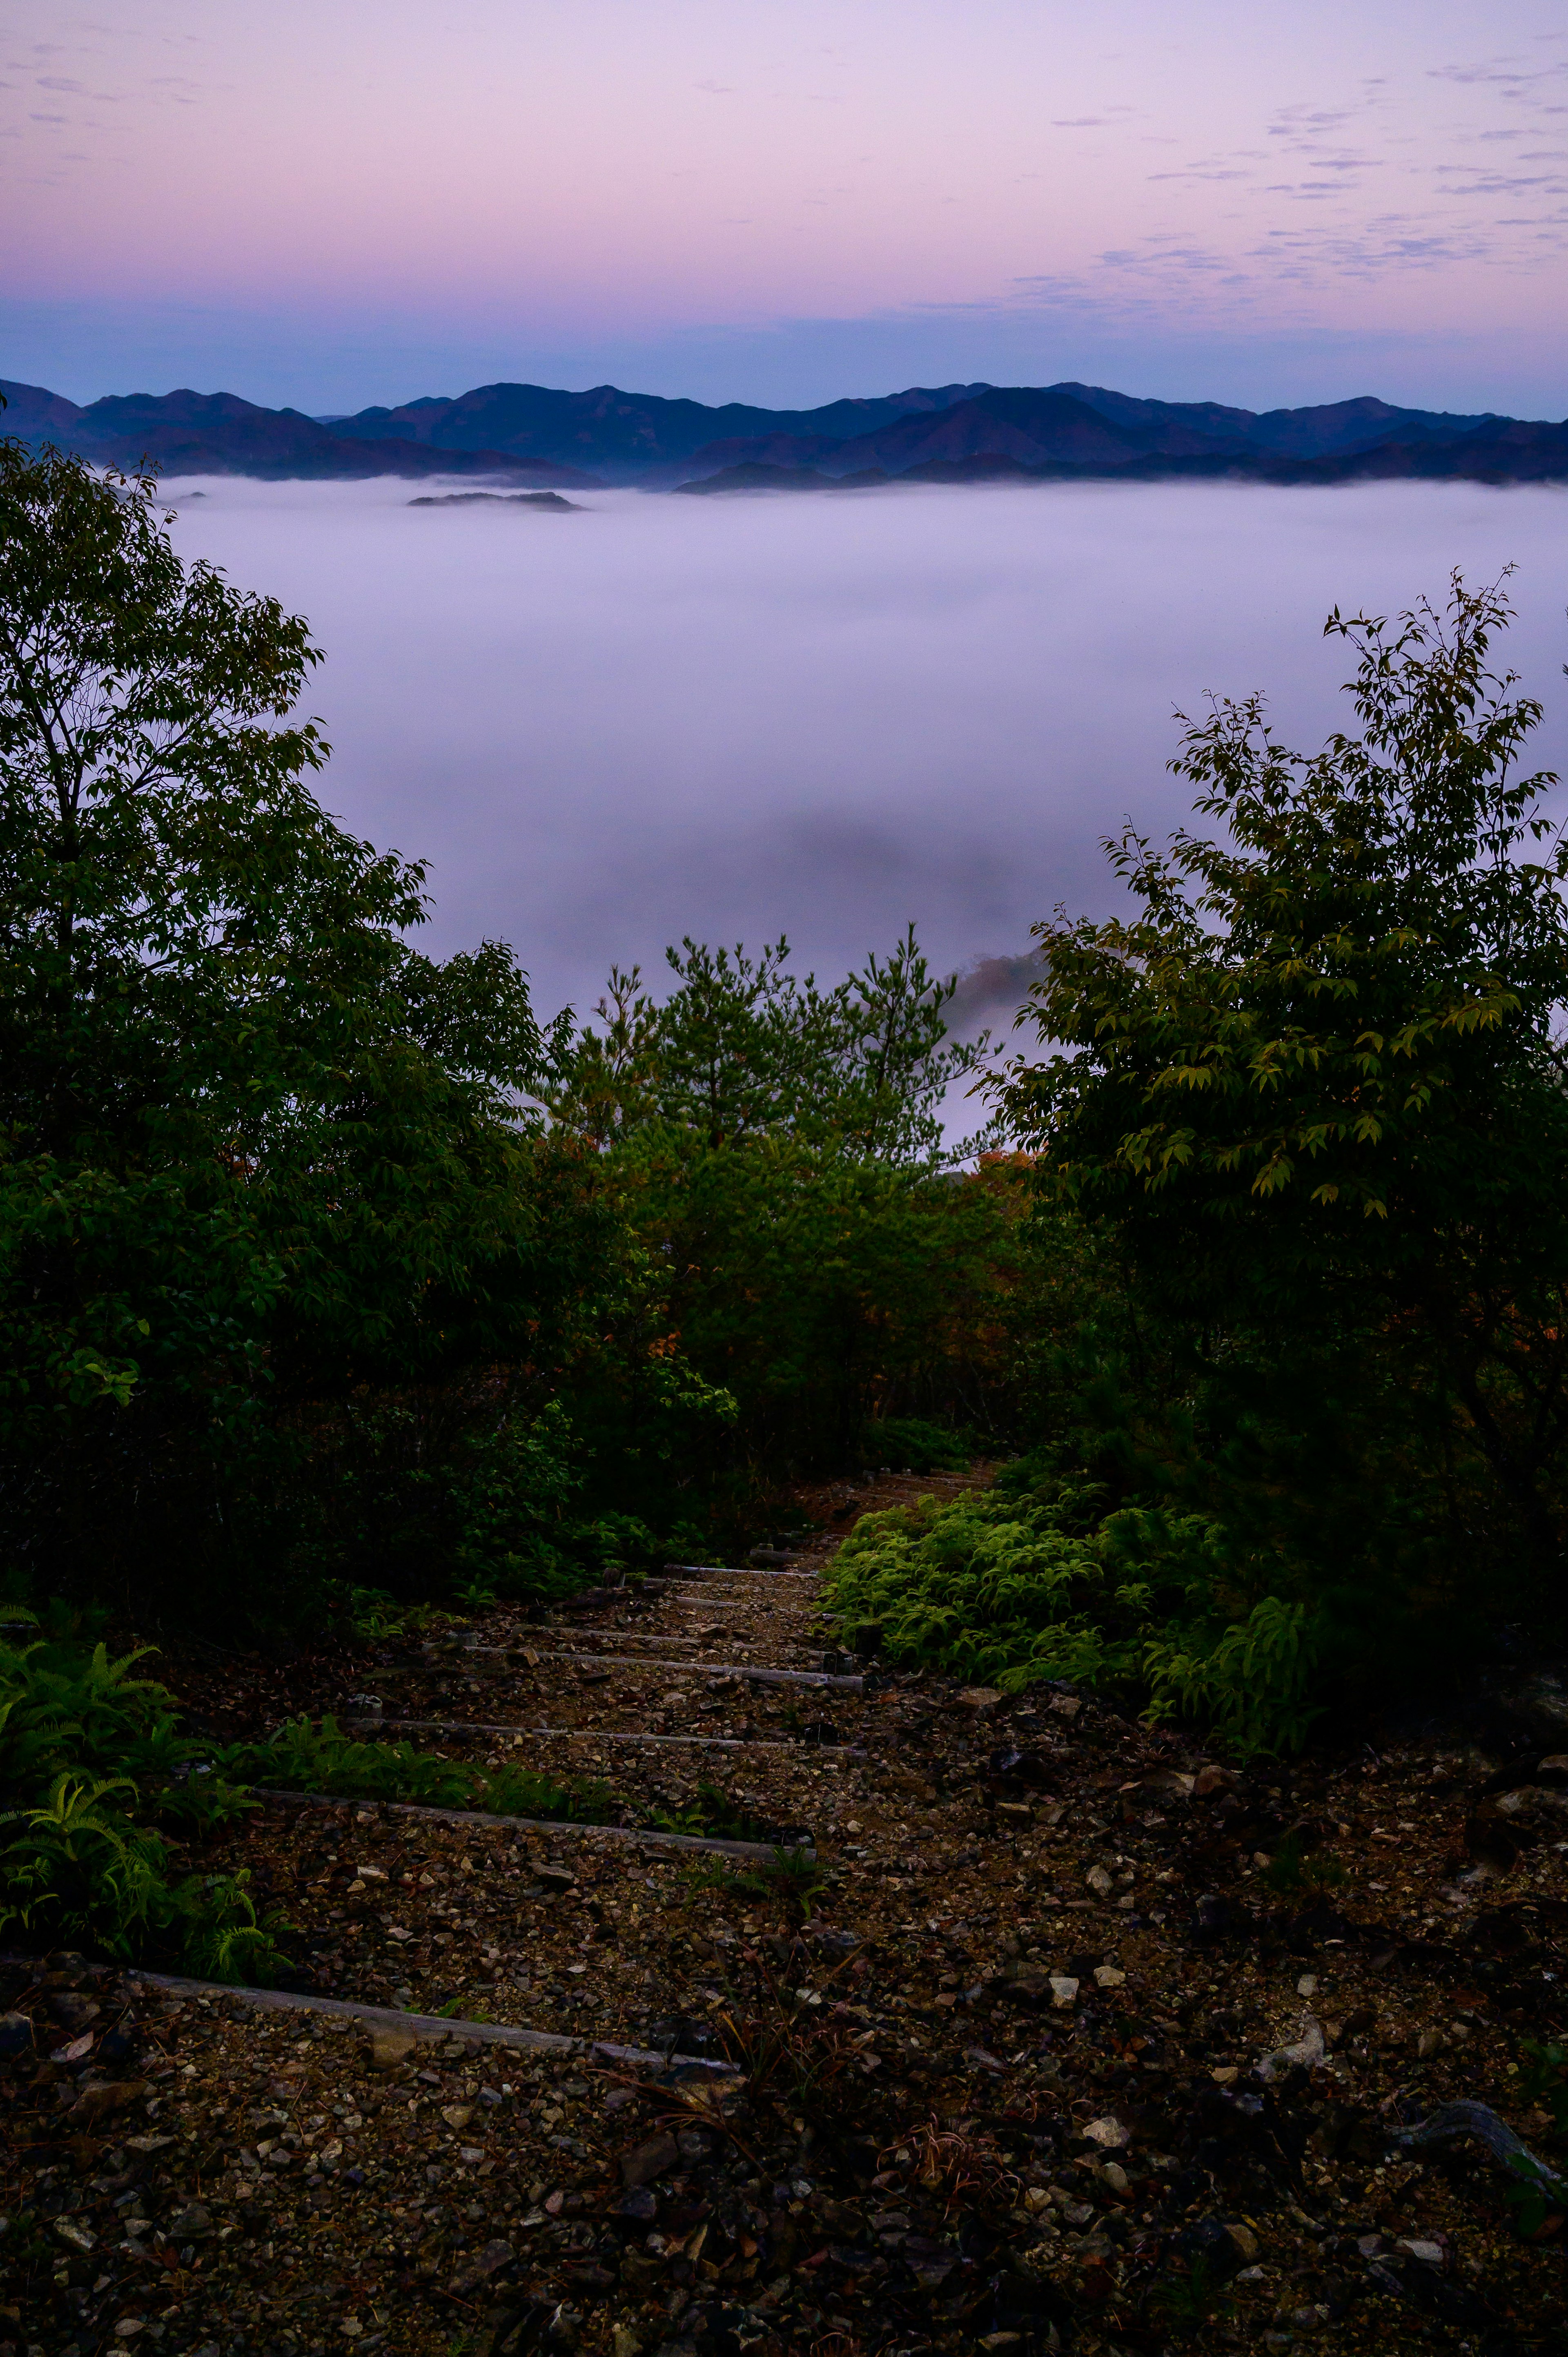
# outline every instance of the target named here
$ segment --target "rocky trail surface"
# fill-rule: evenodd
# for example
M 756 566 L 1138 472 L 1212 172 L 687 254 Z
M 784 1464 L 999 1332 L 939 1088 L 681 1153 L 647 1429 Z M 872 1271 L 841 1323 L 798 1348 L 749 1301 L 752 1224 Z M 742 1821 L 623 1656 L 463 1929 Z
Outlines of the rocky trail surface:
M 543 1771 L 605 1821 L 595 1824 L 276 1795 L 190 1863 L 207 1873 L 242 1867 L 287 1922 L 291 1975 L 276 1995 L 172 1984 L 66 1955 L 5 1965 L 0 2356 L 316 2357 L 349 2351 L 678 2357 L 1219 2350 L 1544 2352 L 1563 2347 L 1564 1958 L 1568 1956 L 1568 1705 L 1550 1681 L 1477 1727 L 1237 1769 L 1065 1687 L 1007 1697 L 845 1655 L 819 1603 L 819 1575 L 855 1514 L 953 1484 L 886 1478 L 801 1500 L 827 1537 L 733 1571 L 683 1571 L 531 1620 L 502 1609 L 455 1634 L 274 1665 L 170 1647 L 162 1668 L 214 1734 L 255 1735 L 288 1713 L 328 1711 L 454 1759 Z

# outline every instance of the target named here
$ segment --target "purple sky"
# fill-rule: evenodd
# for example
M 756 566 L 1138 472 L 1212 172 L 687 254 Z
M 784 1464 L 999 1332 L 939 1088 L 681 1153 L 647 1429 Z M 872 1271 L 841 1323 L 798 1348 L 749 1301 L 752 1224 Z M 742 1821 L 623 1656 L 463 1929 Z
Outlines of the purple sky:
M 1568 408 L 1568 28 L 1559 2 L 1183 0 L 141 0 L 79 15 L 63 0 L 0 0 L 0 183 L 7 227 L 0 259 L 0 370 L 79 397 L 188 382 L 323 412 L 508 377 L 790 403 L 975 375 L 1011 382 L 1080 375 L 1144 393 L 1273 404 L 1376 391 L 1392 399 L 1560 417 Z

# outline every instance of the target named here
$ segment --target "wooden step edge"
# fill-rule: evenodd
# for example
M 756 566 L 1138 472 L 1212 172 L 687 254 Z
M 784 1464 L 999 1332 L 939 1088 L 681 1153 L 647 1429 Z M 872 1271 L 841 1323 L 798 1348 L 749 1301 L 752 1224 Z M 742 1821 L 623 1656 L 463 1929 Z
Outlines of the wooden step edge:
M 759 1684 L 791 1684 L 857 1694 L 863 1693 L 865 1681 L 861 1675 L 811 1671 L 783 1670 L 746 1663 L 706 1661 L 664 1661 L 637 1657 L 596 1656 L 570 1652 L 541 1652 L 538 1666 L 553 1663 L 575 1664 L 578 1667 L 686 1673 L 700 1669 L 706 1676 L 734 1676 Z M 504 1652 L 511 1649 L 480 1648 L 481 1652 Z
M 602 2059 L 639 2067 L 701 2069 L 716 2076 L 738 2076 L 734 2064 L 671 2052 L 667 2056 L 656 2050 L 507 2025 L 479 2022 L 440 2016 L 423 2016 L 343 1999 L 232 1985 L 124 1967 L 127 1981 L 180 1995 L 223 1996 L 260 2010 L 317 2012 L 364 2021 L 370 2026 L 410 2034 L 421 2043 L 453 2038 L 520 2050 L 579 2054 L 588 2061 Z
M 251 1786 L 247 1788 L 258 1799 L 288 1805 L 371 1810 L 456 1825 L 519 1831 L 633 1843 L 642 1846 L 750 1858 L 771 1859 L 778 1848 L 789 1847 L 811 1858 L 816 1856 L 813 1845 L 768 1844 L 674 1834 L 660 1830 L 589 1824 L 565 1820 L 537 1820 L 476 1811 L 448 1810 L 367 1797 L 306 1793 Z
M 815 1569 L 766 1569 L 756 1566 L 724 1566 L 669 1564 L 665 1567 L 666 1574 L 681 1577 L 775 1579 L 779 1578 L 816 1578 L 819 1575 Z
M 872 1756 L 860 1747 L 802 1744 L 772 1739 L 675 1735 L 568 1727 L 523 1727 L 489 1723 L 435 1721 L 382 1716 L 342 1718 L 341 1725 L 365 1731 L 383 1727 L 457 1734 L 561 1738 L 609 1743 L 645 1743 L 723 1749 L 745 1752 L 786 1752 L 809 1757 L 864 1760 Z

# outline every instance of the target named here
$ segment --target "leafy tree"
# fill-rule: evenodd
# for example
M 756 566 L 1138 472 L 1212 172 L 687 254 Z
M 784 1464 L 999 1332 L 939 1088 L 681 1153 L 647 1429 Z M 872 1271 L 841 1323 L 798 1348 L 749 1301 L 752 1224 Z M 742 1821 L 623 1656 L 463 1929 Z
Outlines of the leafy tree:
M 1450 1405 L 1463 1447 L 1476 1443 L 1544 1564 L 1555 1562 L 1562 1535 L 1555 1473 L 1568 1424 L 1568 1112 L 1559 1028 L 1568 987 L 1567 856 L 1542 807 L 1555 775 L 1520 768 L 1542 707 L 1487 661 L 1510 610 L 1500 588 L 1472 591 L 1455 576 L 1445 609 L 1327 621 L 1359 651 L 1349 691 L 1359 725 L 1305 759 L 1276 740 L 1258 698 L 1221 703 L 1187 734 L 1172 769 L 1197 787 L 1197 811 L 1224 826 L 1216 839 L 1182 831 L 1163 853 L 1132 832 L 1106 846 L 1137 908 L 1131 917 L 1041 927 L 1046 968 L 1029 1011 L 1048 1056 L 1015 1061 L 1000 1090 L 1006 1115 L 1056 1196 L 1118 1241 L 1147 1304 L 1208 1338 L 1208 1360 L 1324 1352 L 1341 1368 L 1371 1345 L 1410 1386 Z
M 593 1143 L 651 1261 L 666 1269 L 670 1322 L 692 1367 L 736 1403 L 735 1421 L 709 1426 L 704 1452 L 715 1484 L 744 1493 L 793 1466 L 855 1460 L 867 1426 L 886 1414 L 933 1413 L 948 1421 L 985 1420 L 998 1355 L 979 1332 L 1007 1218 L 994 1190 L 956 1184 L 941 1140 L 945 1101 L 984 1065 L 989 1043 L 954 1040 L 946 1025 L 954 983 L 935 978 L 911 929 L 892 951 L 831 987 L 790 971 L 788 942 L 767 944 L 758 956 L 687 941 L 665 953 L 676 985 L 660 1004 L 633 971 L 614 970 L 597 1017 L 562 1060 L 550 1103 L 558 1125 Z
M 610 1202 L 521 1111 L 549 1055 L 512 952 L 497 942 L 440 964 L 417 953 L 405 936 L 424 916 L 423 869 L 350 836 L 322 809 L 310 782 L 328 754 L 316 725 L 292 717 L 317 657 L 301 620 L 174 554 L 149 479 L 99 476 L 78 461 L 0 443 L 0 1491 L 12 1543 L 37 1571 L 91 1577 L 177 1557 L 188 1573 L 214 1556 L 270 1563 L 316 1512 L 298 1483 L 345 1404 L 377 1389 L 437 1386 L 478 1362 L 527 1361 L 530 1381 L 489 1388 L 482 1417 L 493 1432 L 537 1400 L 539 1370 L 569 1356 L 618 1250 Z
M 688 1133 L 714 1151 L 768 1135 L 789 1135 L 813 1146 L 906 1166 L 941 1159 L 942 1103 L 953 1088 L 983 1069 L 988 1041 L 962 1042 L 949 1035 L 944 1011 L 957 985 L 934 977 L 911 928 L 885 960 L 873 953 L 862 969 L 831 988 L 789 972 L 788 941 L 766 944 L 758 956 L 686 941 L 665 952 L 677 986 L 660 1003 L 643 986 L 640 969 L 615 969 L 596 1009 L 603 1029 L 585 1028 L 563 1060 L 551 1101 L 559 1119 L 606 1145 L 655 1122 Z

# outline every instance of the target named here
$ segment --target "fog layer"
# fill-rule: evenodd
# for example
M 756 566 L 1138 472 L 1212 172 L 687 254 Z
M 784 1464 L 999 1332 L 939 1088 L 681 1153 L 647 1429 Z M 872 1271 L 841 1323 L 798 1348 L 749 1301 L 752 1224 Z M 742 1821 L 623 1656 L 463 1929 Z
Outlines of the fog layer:
M 580 493 L 585 511 L 560 516 L 515 507 L 409 508 L 420 484 L 268 485 L 223 479 L 172 486 L 177 545 L 305 613 L 328 655 L 309 698 L 335 748 L 322 798 L 359 833 L 430 861 L 436 950 L 498 934 L 516 944 L 543 1008 L 592 1002 L 611 959 L 656 965 L 667 940 L 791 938 L 805 963 L 835 974 L 916 920 L 933 959 L 949 968 L 1026 948 L 1029 926 L 1058 903 L 1100 912 L 1116 898 L 1097 843 L 1125 818 L 1161 833 L 1186 813 L 1186 796 L 1164 770 L 1179 735 L 1172 706 L 1199 712 L 1206 694 L 1266 690 L 1278 730 L 1300 747 L 1348 722 L 1347 647 L 1319 634 L 1329 606 L 1385 611 L 1442 591 L 1453 566 L 1488 580 L 1512 561 L 1520 620 L 1505 652 L 1549 709 L 1538 759 L 1568 769 L 1561 677 L 1568 493 L 1391 484 L 1318 492 L 1207 486 L 990 488 L 739 499 Z

